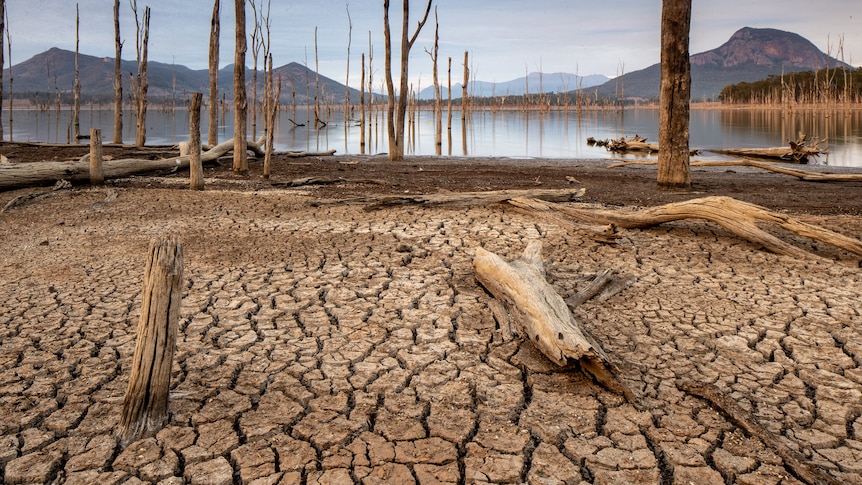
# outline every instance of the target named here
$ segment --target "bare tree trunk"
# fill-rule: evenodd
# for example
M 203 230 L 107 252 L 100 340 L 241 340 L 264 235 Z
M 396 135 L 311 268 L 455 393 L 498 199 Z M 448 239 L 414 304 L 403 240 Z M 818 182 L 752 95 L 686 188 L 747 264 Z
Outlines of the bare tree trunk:
M 448 56 L 448 76 L 447 99 L 447 122 L 448 144 L 448 155 L 451 156 L 452 148 L 452 79 L 451 74 L 452 58 Z
M 204 190 L 204 177 L 201 157 L 200 114 L 202 99 L 202 93 L 193 93 L 192 101 L 190 111 L 190 129 L 189 148 L 190 160 L 189 164 L 190 174 L 190 190 Z
M 663 0 L 662 9 L 661 42 L 661 71 L 659 137 L 659 147 L 657 185 L 659 190 L 691 190 L 691 180 L 689 162 L 689 129 L 691 76 L 689 54 L 689 43 L 691 12 L 691 0 Z
M 114 112 L 113 135 L 113 143 L 118 144 L 123 144 L 123 139 L 122 132 L 123 128 L 122 101 L 123 95 L 121 67 L 122 42 L 120 35 L 119 8 L 119 0 L 114 0 L 114 7 L 115 56 L 114 65 Z
M 436 6 L 435 8 L 435 29 L 434 46 L 432 51 L 428 52 L 432 61 L 432 69 L 433 85 L 435 96 L 435 105 L 434 109 L 435 117 L 435 154 L 439 156 L 442 155 L 442 107 L 441 90 L 438 78 L 438 62 L 439 40 L 439 25 Z
M 252 46 L 253 68 L 251 114 L 251 137 L 253 140 L 256 136 L 257 110 L 257 88 L 258 66 L 258 59 L 262 42 L 261 29 L 262 31 L 261 18 L 262 12 L 258 12 L 255 0 L 248 0 L 253 12 L 254 28 L 251 37 Z M 264 58 L 264 68 L 266 63 L 266 58 Z
M 401 161 L 404 157 L 404 139 L 405 119 L 408 97 L 408 68 L 409 52 L 415 42 L 418 35 L 428 18 L 433 0 L 429 0 L 423 16 L 412 36 L 409 36 L 409 0 L 403 0 L 401 50 L 401 62 L 400 85 L 397 100 L 397 112 L 396 107 L 394 83 L 392 78 L 391 61 L 391 38 L 389 24 L 389 0 L 384 0 L 385 73 L 387 89 L 389 100 L 387 115 L 389 144 L 389 161 Z
M 3 49 L 4 35 L 8 36 L 6 22 L 6 17 L 5 0 L 0 0 L 0 141 L 4 139 L 3 132 L 2 118 L 3 96 L 2 88 L 3 86 L 3 68 L 4 64 Z M 10 103 L 9 107 L 10 115 L 10 126 L 11 122 L 12 100 L 10 95 Z M 10 55 L 9 63 L 10 65 L 10 94 L 11 92 L 11 53 Z M 10 142 L 11 140 L 11 125 L 10 127 Z
M 208 130 L 208 145 L 213 146 L 218 145 L 218 72 L 219 50 L 220 20 L 220 0 L 214 0 L 213 12 L 212 13 L 210 38 L 209 47 L 209 107 Z
M 73 133 L 74 137 L 74 143 L 78 143 L 81 137 L 80 134 L 80 123 L 79 119 L 80 115 L 80 90 L 79 67 L 79 23 L 79 11 L 78 4 L 76 4 L 76 44 L 74 66 L 73 99 L 73 125 L 74 129 Z
M 352 39 L 352 22 L 349 10 L 349 3 L 346 6 L 348 21 L 348 42 L 347 49 L 346 70 L 344 104 L 344 121 L 345 129 L 346 131 L 347 122 L 349 118 L 349 109 L 350 105 L 349 86 L 350 62 L 350 54 Z
M 467 114 L 468 108 L 468 90 L 469 74 L 468 55 L 468 51 L 465 51 L 464 56 L 464 62 L 463 66 L 464 78 L 462 88 L 462 111 L 461 115 L 462 119 L 462 125 L 466 125 Z
M 365 135 L 365 108 L 366 110 L 365 101 L 365 54 L 362 52 L 361 61 L 361 71 L 360 94 L 360 112 L 359 116 L 360 134 L 360 155 L 365 153 L 366 138 Z
M 136 128 L 136 146 L 144 146 L 146 139 L 146 127 L 147 93 L 148 86 L 147 75 L 147 59 L 149 30 L 150 8 L 145 6 L 143 25 L 139 22 L 136 4 L 136 0 L 130 0 L 131 7 L 135 15 L 136 33 L 137 71 L 137 76 L 133 78 L 133 90 L 135 102 Z
M 323 124 L 324 124 L 320 117 L 320 99 L 321 95 L 320 91 L 319 70 L 318 44 L 317 39 L 317 28 L 315 25 L 314 36 L 315 69 L 315 86 L 314 109 L 314 120 L 315 128 L 319 128 Z
M 235 112 L 234 135 L 233 170 L 236 174 L 247 174 L 248 168 L 246 137 L 246 126 L 247 106 L 245 82 L 245 60 L 247 47 L 246 38 L 246 29 L 245 0 L 235 0 L 236 23 L 235 44 L 234 79 L 234 98 Z

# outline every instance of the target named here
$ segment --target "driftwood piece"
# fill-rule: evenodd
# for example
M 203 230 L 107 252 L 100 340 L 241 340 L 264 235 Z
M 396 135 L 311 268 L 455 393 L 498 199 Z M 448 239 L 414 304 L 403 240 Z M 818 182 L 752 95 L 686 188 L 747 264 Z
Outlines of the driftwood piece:
M 721 167 L 738 166 L 758 168 L 764 170 L 796 177 L 804 181 L 827 182 L 854 181 L 862 181 L 862 174 L 839 174 L 798 169 L 780 165 L 770 162 L 742 158 L 744 159 L 721 161 L 691 161 L 689 165 L 700 167 Z M 618 163 L 608 165 L 608 168 L 617 168 L 632 165 L 656 165 L 656 161 L 646 160 L 629 160 L 615 159 Z
M 0 211 L 1 213 L 11 209 L 17 208 L 40 199 L 48 196 L 59 190 L 68 189 L 72 187 L 71 183 L 65 180 L 58 180 L 52 188 L 46 190 L 42 190 L 30 194 L 18 196 L 9 201 Z
M 835 232 L 822 227 L 806 223 L 784 214 L 775 213 L 763 207 L 724 196 L 713 196 L 668 204 L 636 211 L 600 210 L 558 205 L 552 206 L 553 209 L 578 220 L 603 224 L 611 224 L 625 228 L 644 228 L 668 222 L 686 219 L 703 219 L 720 225 L 734 234 L 751 242 L 758 244 L 775 253 L 800 258 L 809 258 L 817 256 L 782 240 L 760 228 L 758 222 L 771 223 L 794 233 L 829 244 L 857 255 L 862 255 L 862 241 Z
M 676 385 L 678 389 L 691 395 L 704 399 L 748 434 L 759 439 L 782 459 L 786 467 L 794 473 L 796 477 L 809 484 L 820 484 L 837 485 L 841 482 L 826 472 L 810 464 L 802 454 L 790 448 L 777 436 L 759 424 L 751 414 L 734 401 L 723 394 L 712 384 L 689 381 L 677 381 Z
M 153 239 L 150 245 L 142 287 L 142 306 L 137 331 L 137 339 L 131 366 L 131 375 L 124 398 L 121 418 L 117 432 L 122 446 L 158 431 L 168 419 L 168 409 L 169 387 L 176 342 L 182 295 L 183 265 L 183 246 L 177 237 Z
M 788 140 L 788 147 L 750 148 L 729 148 L 715 149 L 709 150 L 718 153 L 732 156 L 761 158 L 770 159 L 776 159 L 801 163 L 807 163 L 810 158 L 814 158 L 827 152 L 819 147 L 819 143 L 826 140 L 815 140 L 810 145 L 807 135 L 800 133 L 799 137 L 796 141 Z
M 433 206 L 438 205 L 472 205 L 498 203 L 518 198 L 529 198 L 559 202 L 565 202 L 577 200 L 585 194 L 585 188 L 575 189 L 542 189 L 508 190 L 473 192 L 441 192 L 433 194 L 424 194 L 412 196 L 385 196 L 350 199 L 343 202 L 356 203 L 371 203 L 365 210 L 374 210 L 390 206 L 417 205 Z
M 519 197 L 507 200 L 508 204 L 512 205 L 520 212 L 536 217 L 565 228 L 571 232 L 577 232 L 591 239 L 602 243 L 611 244 L 615 244 L 619 237 L 613 225 L 585 224 L 577 223 L 559 214 L 551 205 L 544 201 L 533 198 Z
M 70 162 L 48 161 L 29 163 L 13 163 L 0 165 L 0 190 L 39 185 L 61 179 L 76 182 L 89 181 L 89 154 L 87 160 Z M 140 173 L 172 169 L 184 169 L 189 167 L 190 155 L 183 155 L 155 160 L 139 159 L 124 159 L 104 161 L 103 166 L 103 174 L 105 179 L 123 177 Z M 202 163 L 215 160 L 234 149 L 232 139 L 213 147 L 200 155 Z M 248 144 L 251 150 L 259 146 L 249 140 Z
M 575 361 L 607 388 L 621 394 L 631 403 L 636 403 L 633 394 L 618 378 L 616 370 L 601 347 L 584 331 L 572 315 L 564 300 L 545 279 L 545 271 L 541 256 L 541 242 L 533 241 L 527 246 L 522 257 L 509 261 L 480 247 L 476 249 L 473 265 L 477 280 L 498 300 L 502 302 L 506 310 L 509 325 L 500 324 L 505 334 L 510 329 L 512 333 L 527 339 L 550 360 L 560 366 L 566 365 L 570 359 Z
M 336 152 L 335 148 L 330 150 L 321 152 L 295 151 L 288 151 L 283 153 L 286 157 L 293 158 L 298 158 L 314 156 L 333 156 Z

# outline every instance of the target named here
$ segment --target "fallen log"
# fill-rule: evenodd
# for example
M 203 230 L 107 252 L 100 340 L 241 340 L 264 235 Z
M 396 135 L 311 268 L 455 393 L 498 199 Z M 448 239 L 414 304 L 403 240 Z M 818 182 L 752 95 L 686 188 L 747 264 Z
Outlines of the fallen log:
M 504 336 L 508 333 L 527 339 L 550 360 L 560 366 L 567 365 L 570 359 L 578 362 L 581 368 L 593 376 L 596 380 L 607 388 L 622 395 L 631 403 L 636 403 L 633 393 L 617 376 L 617 371 L 601 348 L 581 327 L 572 315 L 563 299 L 545 279 L 545 271 L 541 258 L 541 243 L 533 240 L 526 248 L 522 257 L 509 261 L 480 247 L 476 249 L 473 265 L 477 280 L 504 306 L 505 314 L 497 307 L 495 315 L 501 323 L 501 329 Z
M 60 179 L 75 182 L 89 181 L 89 160 L 68 162 L 48 161 L 29 163 L 13 163 L 0 165 L 0 190 L 48 184 Z M 103 165 L 103 175 L 105 179 L 123 177 L 136 174 L 162 170 L 188 168 L 190 160 L 189 154 L 180 156 L 164 158 L 156 160 L 134 159 L 104 160 Z M 220 144 L 203 153 L 200 158 L 203 163 L 215 160 L 233 150 L 233 139 Z M 253 147 L 258 146 L 253 142 L 249 141 L 249 145 Z
M 766 249 L 775 253 L 800 258 L 810 258 L 819 256 L 784 241 L 758 227 L 757 222 L 771 223 L 794 233 L 829 244 L 862 257 L 862 241 L 835 232 L 822 227 L 806 223 L 787 215 L 773 212 L 763 207 L 724 196 L 713 196 L 668 204 L 636 211 L 627 211 L 592 209 L 546 204 L 549 208 L 579 220 L 593 223 L 610 224 L 624 228 L 644 228 L 668 222 L 692 218 L 705 220 L 719 224 L 730 232 L 751 242 L 762 245 Z
M 516 198 L 529 198 L 560 202 L 573 201 L 585 195 L 585 188 L 575 189 L 538 189 L 486 191 L 480 192 L 443 192 L 432 194 L 424 194 L 412 196 L 382 196 L 378 197 L 349 199 L 341 202 L 354 203 L 372 203 L 364 209 L 369 211 L 393 206 L 412 205 L 423 205 L 427 206 L 444 205 L 472 205 L 497 203 Z
M 768 159 L 775 159 L 800 163 L 808 163 L 810 159 L 826 153 L 826 150 L 820 149 L 819 144 L 820 140 L 814 140 L 813 145 L 809 145 L 808 136 L 801 133 L 796 141 L 788 141 L 788 147 L 756 148 L 729 148 L 713 149 L 709 151 L 721 154 L 742 157 L 750 157 Z
M 336 149 L 332 149 L 327 151 L 321 152 L 295 151 L 289 151 L 284 153 L 284 155 L 290 158 L 298 158 L 314 156 L 330 156 L 336 153 Z

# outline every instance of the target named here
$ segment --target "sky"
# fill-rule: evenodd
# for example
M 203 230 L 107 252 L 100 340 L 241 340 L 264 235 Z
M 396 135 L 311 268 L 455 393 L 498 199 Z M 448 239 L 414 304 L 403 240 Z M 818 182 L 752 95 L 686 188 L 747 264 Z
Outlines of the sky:
M 451 57 L 453 84 L 463 78 L 463 52 L 468 51 L 471 79 L 501 83 L 524 76 L 528 72 L 619 75 L 659 63 L 661 0 L 577 1 L 573 0 L 434 0 L 440 37 L 438 60 L 441 84 L 445 84 L 447 58 Z M 370 34 L 375 84 L 383 80 L 383 1 L 377 0 L 269 0 L 271 50 L 275 67 L 295 61 L 315 69 L 315 30 L 320 74 L 344 83 L 347 73 L 347 48 L 350 39 L 350 86 L 359 84 L 361 53 L 368 55 Z M 772 28 L 797 33 L 837 58 L 843 46 L 843 59 L 855 66 L 862 66 L 862 3 L 858 0 L 792 0 L 770 1 L 736 0 L 693 0 L 690 45 L 691 54 L 717 48 L 741 27 Z M 79 11 L 80 53 L 101 57 L 114 57 L 113 0 L 7 0 L 6 5 L 13 66 L 53 47 L 75 51 L 76 4 Z M 151 8 L 148 60 L 183 65 L 193 69 L 207 69 L 210 23 L 214 0 L 137 0 L 138 16 L 142 19 L 145 5 Z M 409 79 L 422 88 L 431 84 L 432 64 L 428 53 L 434 45 L 435 15 L 433 9 L 411 52 Z M 220 68 L 234 63 L 234 1 L 221 0 Z M 135 22 L 130 0 L 120 0 L 122 59 L 135 60 Z M 390 19 L 393 36 L 393 58 L 399 58 L 402 2 L 391 0 Z M 410 0 L 410 27 L 411 35 L 427 5 L 426 0 Z M 246 1 L 249 36 L 253 30 L 253 12 Z M 245 63 L 253 68 L 251 42 Z M 263 11 L 267 0 L 255 0 Z

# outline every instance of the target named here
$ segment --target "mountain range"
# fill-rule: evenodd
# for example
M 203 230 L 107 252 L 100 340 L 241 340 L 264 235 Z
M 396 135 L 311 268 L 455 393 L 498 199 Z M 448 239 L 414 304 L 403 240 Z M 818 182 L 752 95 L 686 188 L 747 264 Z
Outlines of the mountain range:
M 692 86 L 692 101 L 714 100 L 725 86 L 745 81 L 751 82 L 786 73 L 815 70 L 830 67 L 850 66 L 822 52 L 808 40 L 796 34 L 775 29 L 760 29 L 744 27 L 733 34 L 729 40 L 717 48 L 691 56 Z M 471 96 L 518 96 L 527 93 L 538 93 L 540 84 L 543 92 L 558 93 L 580 89 L 606 97 L 624 96 L 629 99 L 655 99 L 659 96 L 660 68 L 658 64 L 611 79 L 601 75 L 578 76 L 570 73 L 531 73 L 524 77 L 504 82 L 473 81 L 468 87 Z M 71 94 L 74 77 L 75 52 L 52 48 L 12 67 L 15 94 L 27 95 L 37 102 L 49 103 L 57 93 Z M 207 70 L 193 70 L 181 65 L 148 61 L 149 97 L 157 99 L 182 99 L 194 92 L 209 93 L 209 76 Z M 114 61 L 110 56 L 103 58 L 79 54 L 78 64 L 82 96 L 109 103 L 113 97 Z M 300 63 L 292 62 L 275 69 L 275 78 L 282 77 L 282 102 L 290 102 L 294 94 L 298 104 L 315 97 L 315 72 Z M 335 103 L 343 102 L 346 88 L 342 83 L 321 75 L 319 96 Z M 233 83 L 233 64 L 219 70 L 219 90 L 226 97 L 232 97 Z M 125 95 L 132 93 L 129 84 L 131 74 L 137 71 L 136 62 L 123 60 L 121 64 Z M 433 99 L 433 88 L 429 86 L 420 92 L 420 99 Z M 452 90 L 452 98 L 461 98 L 461 84 L 455 84 Z M 9 68 L 3 71 L 4 92 L 8 92 Z M 352 102 L 358 102 L 359 92 L 351 87 L 348 92 Z M 263 75 L 258 73 L 258 91 L 263 91 Z M 251 84 L 253 73 L 247 69 L 246 80 Z M 443 98 L 448 92 L 442 88 Z
M 797 34 L 776 29 L 744 27 L 733 34 L 728 41 L 717 48 L 690 56 L 691 70 L 691 97 L 692 101 L 715 100 L 725 86 L 742 82 L 752 82 L 764 79 L 771 75 L 780 75 L 794 72 L 818 70 L 828 67 L 852 67 L 847 64 L 822 52 L 810 41 Z M 624 87 L 626 98 L 653 99 L 659 97 L 660 81 L 660 64 L 655 64 L 644 69 L 625 74 L 591 90 L 601 96 L 613 97 Z

